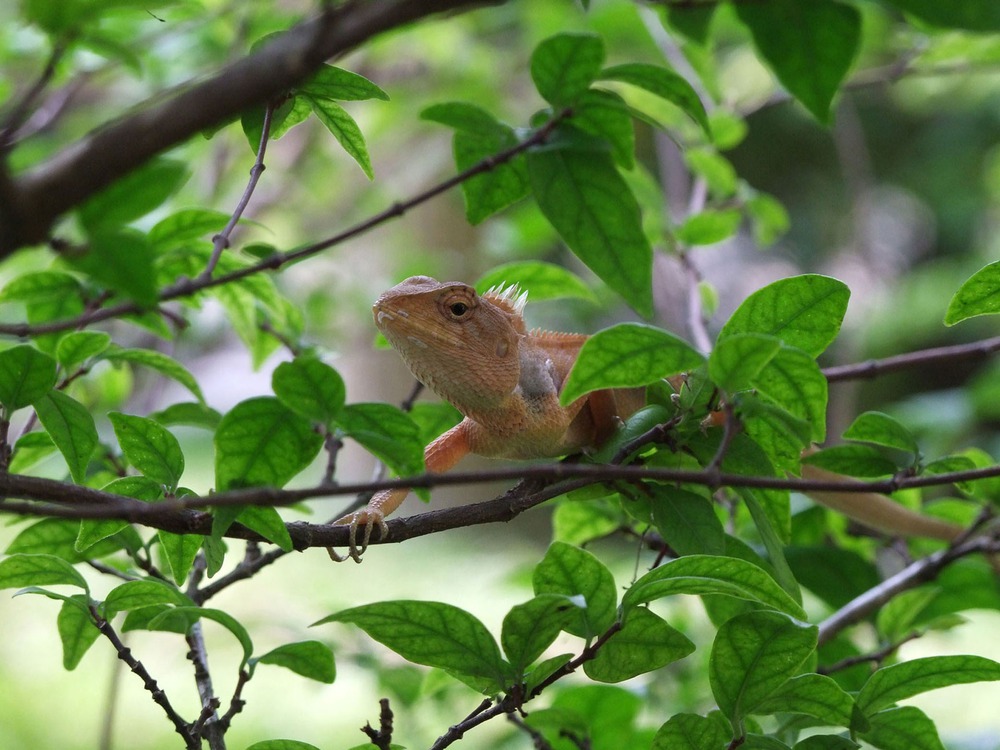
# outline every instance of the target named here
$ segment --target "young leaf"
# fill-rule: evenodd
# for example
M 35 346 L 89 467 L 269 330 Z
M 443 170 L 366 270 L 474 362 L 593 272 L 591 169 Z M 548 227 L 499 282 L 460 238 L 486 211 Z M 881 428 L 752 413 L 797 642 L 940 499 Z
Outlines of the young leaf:
M 579 548 L 560 542 L 556 542 L 551 545 L 543 558 L 535 568 L 532 578 L 533 590 L 536 595 L 551 593 L 572 597 L 583 597 L 583 607 L 573 614 L 572 622 L 565 627 L 566 632 L 585 638 L 597 636 L 611 626 L 615 618 L 617 595 L 612 574 L 594 555 Z
M 314 357 L 308 356 L 299 356 L 292 361 L 279 364 L 272 376 L 272 387 L 279 400 L 291 410 L 313 422 L 318 422 L 329 426 L 343 406 L 346 392 L 344 382 L 337 371 Z
M 432 105 L 421 111 L 420 118 L 428 121 L 435 122 L 460 131 L 483 135 L 500 131 L 507 131 L 511 129 L 498 120 L 486 110 L 474 104 L 463 102 L 446 102 Z
M 369 179 L 374 179 L 374 174 L 364 137 L 354 119 L 341 107 L 329 99 L 312 97 L 308 95 L 303 97 L 307 102 L 320 121 L 334 136 L 347 153 L 355 160 Z
M 725 746 L 732 737 L 725 724 L 712 718 L 694 714 L 680 713 L 673 716 L 660 727 L 653 739 L 651 750 L 717 750 Z
M 585 662 L 584 670 L 588 677 L 599 682 L 619 682 L 654 670 L 685 657 L 695 650 L 695 646 L 689 639 L 646 608 L 638 608 L 627 616 L 621 630 L 614 634 L 600 649 L 594 659 Z
M 663 597 L 679 594 L 721 594 L 759 603 L 801 618 L 805 618 L 805 612 L 763 569 L 749 562 L 737 558 L 702 555 L 688 555 L 664 564 L 639 578 L 623 595 L 622 606 L 627 615 L 635 607 Z
M 733 618 L 720 627 L 713 645 L 709 666 L 711 686 L 719 707 L 730 721 L 735 733 L 739 732 L 744 718 L 756 708 L 787 680 L 798 672 L 802 664 L 815 650 L 817 641 L 817 628 L 802 625 L 781 614 L 769 611 L 754 611 Z
M 11 554 L 8 548 L 8 557 L 0 561 L 0 588 L 19 588 L 29 586 L 57 585 L 61 584 L 74 585 L 89 591 L 86 581 L 75 568 L 63 559 L 47 554 Z
M 605 55 L 604 44 L 600 37 L 592 34 L 562 33 L 542 41 L 532 53 L 530 65 L 531 76 L 539 92 L 544 99 L 555 106 L 571 105 L 584 93 L 599 74 Z
M 749 296 L 733 314 L 720 331 L 719 340 L 740 333 L 756 333 L 775 336 L 788 345 L 796 347 L 815 357 L 822 353 L 837 336 L 846 310 L 850 292 L 846 285 L 835 279 L 821 275 L 807 274 L 784 279 L 771 283 Z
M 7 415 L 19 409 L 35 403 L 48 394 L 55 384 L 57 375 L 55 360 L 27 344 L 0 351 L 0 402 L 6 410 Z
M 188 370 L 170 356 L 154 350 L 137 348 L 123 348 L 114 345 L 101 355 L 101 359 L 107 360 L 111 362 L 126 362 L 152 369 L 163 375 L 176 381 L 190 391 L 200 402 L 204 402 L 204 397 L 197 382 Z
M 388 464 L 397 473 L 404 476 L 420 473 L 424 469 L 423 449 L 417 425 L 403 412 L 388 404 L 372 403 L 346 405 L 337 419 L 337 424 L 347 434 Z
M 344 101 L 349 100 L 361 100 L 376 99 L 385 101 L 389 100 L 388 94 L 378 86 L 363 76 L 331 65 L 323 65 L 312 77 L 298 87 L 297 91 L 318 99 L 328 99 Z
M 79 210 L 80 218 L 88 233 L 92 234 L 99 229 L 120 226 L 143 216 L 160 205 L 185 182 L 190 172 L 184 162 L 160 157 L 156 157 L 141 167 L 129 173 L 85 202 Z
M 468 612 L 444 603 L 402 600 L 378 602 L 341 611 L 318 621 L 314 625 L 332 622 L 354 623 L 373 638 L 411 662 L 441 669 L 452 674 L 486 679 L 495 692 L 506 688 L 509 666 L 502 659 L 496 642 L 482 623 Z
M 870 411 L 859 415 L 843 434 L 844 439 L 866 443 L 899 450 L 909 454 L 914 458 L 919 455 L 920 451 L 916 440 L 910 431 L 895 419 L 881 412 Z
M 639 87 L 677 106 L 701 126 L 707 135 L 711 137 L 711 130 L 704 105 L 695 90 L 685 78 L 672 70 L 663 67 L 641 63 L 628 63 L 611 67 L 600 71 L 598 78 L 602 80 L 615 80 Z
M 526 602 L 512 607 L 504 618 L 501 633 L 501 645 L 514 670 L 516 676 L 523 675 L 526 668 L 536 660 L 555 640 L 559 633 L 570 621 L 579 606 L 573 598 L 562 594 L 541 594 Z
M 165 486 L 169 492 L 173 492 L 177 487 L 184 470 L 184 457 L 179 443 L 174 435 L 152 419 L 115 412 L 110 412 L 109 417 L 122 450 L 128 460 L 137 470 L 150 479 Z
M 821 674 L 804 674 L 790 679 L 776 690 L 761 704 L 757 707 L 756 712 L 764 714 L 787 713 L 796 713 L 805 714 L 817 718 L 825 725 L 850 727 L 854 708 L 854 699 L 831 678 Z
M 173 579 L 179 587 L 185 581 L 197 554 L 201 548 L 204 537 L 198 535 L 182 534 L 176 534 L 160 530 L 157 535 L 164 555 L 170 567 Z
M 92 415 L 83 405 L 61 391 L 51 390 L 46 396 L 36 402 L 35 408 L 40 421 L 65 459 L 75 483 L 82 483 L 85 477 L 88 463 L 99 443 L 99 438 Z
M 463 181 L 461 186 L 466 208 L 466 217 L 471 224 L 478 224 L 490 216 L 526 197 L 529 192 L 529 182 L 524 158 L 519 156 L 497 165 L 493 168 Z M 484 132 L 468 132 L 462 129 L 454 134 L 453 149 L 456 166 L 460 172 L 470 169 L 481 162 L 517 145 L 518 139 L 514 131 L 506 125 L 498 123 L 496 127 Z
M 718 198 L 728 198 L 735 194 L 739 179 L 735 169 L 730 161 L 713 149 L 707 148 L 689 148 L 684 154 L 684 158 L 693 172 L 704 179 L 711 193 Z
M 250 660 L 251 667 L 257 663 L 282 666 L 306 678 L 329 684 L 335 681 L 335 665 L 333 652 L 328 646 L 318 641 L 312 640 L 287 644 L 276 648 L 261 656 Z
M 1000 664 L 987 658 L 971 655 L 954 656 L 936 656 L 920 658 L 885 667 L 875 672 L 862 688 L 857 698 L 858 709 L 871 718 L 876 712 L 906 698 L 941 687 L 975 682 L 1000 680 Z
M 230 217 L 223 212 L 206 209 L 185 209 L 169 215 L 155 224 L 149 232 L 148 237 L 151 248 L 158 254 L 210 234 L 218 233 L 225 227 Z
M 114 613 L 151 606 L 164 604 L 181 606 L 190 605 L 192 601 L 176 588 L 157 580 L 150 579 L 125 582 L 109 592 L 104 602 L 104 610 L 109 617 Z
M 860 739 L 882 750 L 946 750 L 938 735 L 937 730 L 932 720 L 918 708 L 910 706 L 884 710 L 870 717 L 870 729 L 859 733 Z
M 831 0 L 811 0 L 805 3 L 794 0 L 773 0 L 766 3 L 736 3 L 736 10 L 740 19 L 749 29 L 762 58 L 767 62 L 783 85 L 821 122 L 829 122 L 831 102 L 854 60 L 861 39 L 861 15 L 856 7 Z
M 528 173 L 532 190 L 541 211 L 573 252 L 593 271 L 644 317 L 652 315 L 652 251 L 642 227 L 640 208 L 627 184 L 618 172 L 609 154 L 600 151 L 571 148 L 548 148 L 528 152 L 527 157 Z
M 579 276 L 564 268 L 551 263 L 540 261 L 516 261 L 496 266 L 480 278 L 475 285 L 476 290 L 480 295 L 494 287 L 505 288 L 515 284 L 523 291 L 528 293 L 530 301 L 536 301 L 567 298 L 578 298 L 593 301 L 597 299 L 594 293 Z
M 687 245 L 712 245 L 723 241 L 734 235 L 739 228 L 742 218 L 740 211 L 736 209 L 705 209 L 689 218 L 675 230 L 675 235 L 679 241 Z
M 704 362 L 704 357 L 686 342 L 667 331 L 643 324 L 623 323 L 596 333 L 585 342 L 560 394 L 560 403 L 566 405 L 588 392 L 605 388 L 622 388 L 643 386 L 680 372 L 697 367 Z
M 100 632 L 95 625 L 86 607 L 88 598 L 81 595 L 75 595 L 68 601 L 64 601 L 57 616 L 56 624 L 63 650 L 63 667 L 69 671 L 75 669 L 88 649 L 100 637 Z
M 91 358 L 99 355 L 107 349 L 111 342 L 111 337 L 108 333 L 93 331 L 77 331 L 68 334 L 60 340 L 56 350 L 56 358 L 62 367 L 69 370 Z
M 733 393 L 750 388 L 753 381 L 777 353 L 781 347 L 781 343 L 776 337 L 759 334 L 746 333 L 733 335 L 720 339 L 710 354 L 708 360 L 709 377 L 720 388 L 727 393 Z
M 290 410 L 275 398 L 257 397 L 241 402 L 224 416 L 215 435 L 216 458 L 215 462 L 216 488 L 220 491 L 242 487 L 264 486 L 281 487 L 310 464 L 321 448 L 323 438 L 314 431 L 308 421 Z

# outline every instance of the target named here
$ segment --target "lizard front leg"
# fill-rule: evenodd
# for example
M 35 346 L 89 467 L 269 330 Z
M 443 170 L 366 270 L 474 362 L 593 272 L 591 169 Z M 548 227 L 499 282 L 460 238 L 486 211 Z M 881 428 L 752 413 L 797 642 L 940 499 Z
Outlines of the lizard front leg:
M 375 527 L 379 527 L 380 539 L 385 539 L 388 534 L 388 527 L 384 519 L 397 509 L 410 492 L 409 487 L 378 491 L 363 509 L 347 515 L 335 521 L 334 525 L 349 525 L 349 546 L 347 556 L 341 556 L 332 547 L 327 549 L 332 560 L 340 562 L 350 558 L 359 563 L 370 542 L 372 532 Z M 424 461 L 427 472 L 441 473 L 450 469 L 470 452 L 469 432 L 473 423 L 467 419 L 463 421 L 434 440 L 425 448 Z M 361 544 L 357 543 L 358 527 L 364 528 Z

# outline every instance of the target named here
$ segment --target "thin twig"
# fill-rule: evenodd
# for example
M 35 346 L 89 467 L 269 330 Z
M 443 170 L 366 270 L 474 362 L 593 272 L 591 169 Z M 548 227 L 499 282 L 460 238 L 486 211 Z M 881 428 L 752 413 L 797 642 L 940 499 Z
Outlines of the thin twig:
M 56 67 L 66 51 L 66 45 L 61 41 L 56 41 L 53 46 L 45 65 L 35 82 L 27 89 L 21 99 L 9 113 L 0 129 L 0 153 L 9 149 L 18 131 L 27 119 L 34 104 L 51 80 L 55 72 Z
M 918 638 L 923 634 L 918 631 L 913 631 L 899 640 L 870 653 L 847 657 L 829 665 L 819 665 L 816 670 L 817 674 L 829 675 L 857 665 L 872 662 L 877 666 L 907 643 Z
M 263 119 L 262 130 L 255 161 L 250 170 L 250 179 L 237 205 L 223 230 L 213 237 L 213 250 L 208 262 L 200 277 L 206 279 L 210 279 L 224 251 L 230 247 L 230 238 L 236 226 L 246 209 L 255 190 L 261 176 L 266 168 L 264 160 L 267 144 L 270 137 L 271 127 L 275 105 L 275 101 L 269 101 L 265 106 Z

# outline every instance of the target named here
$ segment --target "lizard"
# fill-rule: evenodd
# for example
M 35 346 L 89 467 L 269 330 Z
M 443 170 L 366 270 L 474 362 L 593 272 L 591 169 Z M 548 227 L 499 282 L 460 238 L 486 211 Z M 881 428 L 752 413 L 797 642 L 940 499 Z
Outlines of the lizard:
M 522 312 L 528 296 L 515 286 L 496 287 L 481 295 L 462 282 L 439 282 L 427 276 L 413 276 L 381 294 L 373 306 L 374 323 L 420 382 L 460 410 L 464 419 L 426 446 L 424 457 L 426 470 L 433 473 L 446 472 L 469 453 L 496 458 L 524 459 L 553 458 L 599 447 L 621 423 L 645 404 L 645 388 L 608 389 L 591 392 L 564 406 L 559 403 L 559 393 L 588 335 L 527 329 Z M 809 492 L 814 500 L 868 526 L 893 533 L 953 541 L 964 528 L 909 510 L 883 495 L 872 493 Z M 396 510 L 409 493 L 407 487 L 380 491 L 362 509 L 336 520 L 335 525 L 350 525 L 349 556 L 359 563 L 376 526 L 384 539 L 389 531 L 384 519 Z M 803 475 L 822 479 L 843 478 L 814 467 L 803 466 Z M 360 545 L 356 541 L 358 527 L 365 527 Z M 337 561 L 345 559 L 330 548 L 330 556 Z

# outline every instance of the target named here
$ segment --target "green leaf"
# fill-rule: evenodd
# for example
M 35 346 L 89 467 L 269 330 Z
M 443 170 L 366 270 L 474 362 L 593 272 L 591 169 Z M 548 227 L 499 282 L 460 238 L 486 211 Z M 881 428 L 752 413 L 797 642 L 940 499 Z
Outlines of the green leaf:
M 190 402 L 175 403 L 160 411 L 150 414 L 150 418 L 166 426 L 180 425 L 205 428 L 214 432 L 223 417 L 218 411 L 202 403 Z
M 598 78 L 623 82 L 643 89 L 677 106 L 694 120 L 705 131 L 706 135 L 711 136 L 711 130 L 705 108 L 698 94 L 686 79 L 674 71 L 660 66 L 642 63 L 628 63 L 611 67 L 600 71 Z
M 581 545 L 592 540 L 609 535 L 619 529 L 621 522 L 620 513 L 607 502 L 573 500 L 558 504 L 552 517 L 553 539 L 570 544 Z
M 234 519 L 277 545 L 286 552 L 292 551 L 294 546 L 286 525 L 277 510 L 273 507 L 259 506 L 248 506 L 241 509 Z
M 297 87 L 297 91 L 317 99 L 350 100 L 361 100 L 376 99 L 385 101 L 389 100 L 388 94 L 378 86 L 363 76 L 331 65 L 323 65 L 316 73 L 304 83 Z
M 978 271 L 963 284 L 951 299 L 943 323 L 950 326 L 975 316 L 1000 313 L 1000 260 L 986 266 Z
M 65 459 L 75 483 L 82 483 L 86 475 L 86 470 L 90 459 L 99 443 L 99 438 L 93 418 L 89 410 L 71 397 L 60 391 L 52 390 L 34 405 L 40 421 Z
M 8 415 L 16 410 L 33 404 L 46 396 L 55 384 L 57 375 L 55 361 L 47 355 L 28 345 L 20 345 L 0 352 L 0 400 Z
M 918 708 L 910 706 L 881 711 L 870 718 L 870 730 L 860 733 L 860 738 L 881 750 L 946 750 L 938 735 L 937 730 L 932 720 Z
M 881 412 L 869 411 L 858 416 L 843 434 L 844 439 L 897 449 L 909 454 L 915 458 L 920 452 L 916 439 L 909 430 L 896 420 L 890 416 Z
M 86 201 L 79 210 L 80 219 L 90 236 L 100 229 L 121 226 L 145 215 L 159 206 L 183 184 L 190 174 L 185 162 L 159 157 L 155 157 L 139 168 L 129 173 Z
M 8 467 L 11 474 L 26 473 L 36 465 L 57 450 L 49 434 L 42 432 L 30 432 L 21 436 L 15 444 L 9 467 Z
M 693 173 L 703 178 L 709 189 L 714 196 L 723 199 L 731 197 L 736 191 L 739 178 L 731 162 L 716 151 L 708 148 L 689 148 L 683 155 Z
M 862 688 L 857 698 L 858 708 L 867 716 L 871 717 L 877 712 L 899 701 L 927 691 L 952 685 L 984 681 L 1000 681 L 1000 664 L 987 658 L 970 655 L 955 656 L 936 656 L 920 658 L 882 668 L 875 672 Z
M 515 285 L 528 294 L 529 300 L 536 301 L 567 298 L 576 298 L 594 301 L 596 297 L 593 292 L 579 276 L 560 266 L 542 261 L 516 261 L 497 266 L 482 276 L 475 284 L 476 291 L 481 295 L 493 288 L 504 288 Z
M 605 57 L 604 44 L 600 37 L 592 34 L 562 33 L 542 41 L 532 53 L 530 64 L 531 76 L 541 96 L 550 103 L 557 106 L 573 104 L 589 87 L 599 74 Z
M 841 281 L 825 276 L 809 274 L 786 278 L 772 283 L 749 296 L 733 314 L 720 331 L 719 340 L 740 333 L 756 333 L 775 336 L 788 345 L 796 347 L 815 357 L 822 353 L 837 336 L 847 307 L 850 291 Z
M 77 586 L 89 591 L 86 581 L 80 573 L 67 562 L 59 557 L 47 554 L 12 554 L 0 562 L 0 588 L 18 588 L 28 586 L 36 586 L 64 584 Z
M 704 595 L 709 594 L 720 594 L 758 603 L 787 613 L 795 617 L 804 618 L 805 614 L 800 605 L 787 594 L 766 571 L 754 564 L 737 558 L 702 555 L 688 555 L 664 564 L 639 578 L 624 594 L 622 602 L 623 610 L 627 613 L 638 606 L 664 597 L 680 594 Z
M 294 740 L 282 739 L 277 739 L 273 740 L 268 740 L 255 743 L 245 750 L 320 750 L 320 748 L 308 743 Z
M 731 737 L 724 723 L 709 717 L 686 713 L 681 713 L 673 716 L 660 727 L 653 739 L 651 750 L 718 750 L 723 747 L 730 741 Z
M 588 90 L 582 94 L 573 109 L 572 124 L 581 130 L 604 140 L 610 144 L 615 163 L 624 169 L 629 170 L 635 165 L 635 136 L 631 113 L 623 99 L 616 94 L 601 90 Z
M 268 486 L 280 488 L 309 465 L 318 453 L 322 444 L 322 437 L 312 429 L 310 423 L 290 410 L 274 397 L 257 397 L 241 402 L 224 416 L 215 434 L 216 457 L 215 461 L 216 489 L 222 491 L 243 487 Z
M 230 219 L 229 215 L 219 211 L 204 209 L 185 209 L 169 215 L 155 224 L 149 232 L 148 236 L 149 244 L 158 254 L 210 234 L 217 234 L 224 228 Z
M 826 435 L 826 417 L 828 398 L 828 383 L 814 358 L 801 350 L 784 345 L 753 379 L 753 386 L 762 397 L 778 405 L 794 416 L 809 423 L 811 427 L 811 440 L 818 442 L 824 440 Z
M 514 605 L 504 618 L 501 633 L 501 645 L 514 670 L 516 677 L 523 675 L 527 667 L 533 663 L 555 640 L 561 630 L 570 622 L 579 606 L 572 597 L 561 594 L 541 594 L 522 604 Z
M 733 727 L 734 734 L 741 733 L 742 721 L 787 680 L 796 674 L 803 663 L 815 650 L 817 641 L 817 628 L 800 624 L 779 613 L 768 611 L 754 611 L 732 618 L 720 627 L 713 645 L 709 666 L 711 686 L 719 706 Z
M 298 356 L 293 361 L 280 363 L 272 375 L 272 387 L 279 400 L 292 411 L 314 422 L 330 425 L 344 405 L 346 391 L 344 383 L 338 372 L 333 368 L 312 356 Z
M 435 122 L 460 131 L 483 135 L 498 132 L 505 132 L 510 131 L 509 127 L 498 120 L 486 110 L 474 104 L 463 102 L 445 102 L 432 105 L 421 111 L 420 118 L 428 121 Z
M 736 10 L 739 18 L 749 29 L 760 55 L 772 69 L 781 83 L 821 122 L 829 122 L 831 102 L 851 66 L 860 44 L 861 32 L 861 15 L 856 7 L 831 0 L 811 0 L 805 3 L 794 0 L 772 0 L 766 3 L 737 3 Z
M 150 479 L 165 486 L 170 493 L 176 490 L 184 470 L 184 457 L 179 443 L 172 433 L 152 419 L 115 412 L 110 412 L 109 417 L 122 450 L 128 460 L 137 470 Z
M 318 641 L 312 640 L 282 645 L 257 658 L 251 659 L 251 665 L 258 663 L 282 666 L 306 678 L 329 684 L 334 683 L 336 671 L 333 652 L 328 646 Z
M 704 357 L 686 342 L 671 333 L 651 326 L 635 323 L 622 323 L 594 334 L 584 344 L 560 394 L 560 403 L 566 405 L 585 394 L 598 389 L 636 387 L 650 384 L 666 377 L 698 366 L 704 362 Z
M 121 548 L 121 544 L 111 541 L 101 544 L 82 553 L 75 548 L 81 526 L 79 521 L 52 518 L 33 523 L 22 530 L 8 546 L 6 550 L 7 554 L 21 553 L 53 555 L 72 563 L 88 559 L 98 558 L 117 551 Z
M 70 600 L 64 601 L 57 616 L 56 624 L 63 650 L 63 667 L 70 672 L 77 667 L 88 649 L 100 637 L 100 632 L 94 623 L 87 609 L 88 597 L 81 595 L 74 595 Z
M 880 608 L 876 616 L 876 626 L 881 638 L 887 643 L 897 643 L 913 632 L 919 632 L 916 626 L 925 611 L 941 594 L 941 589 L 937 586 L 926 585 L 900 593 Z
M 791 678 L 776 690 L 762 703 L 757 707 L 756 712 L 763 714 L 788 713 L 796 713 L 808 715 L 817 718 L 825 725 L 851 727 L 855 700 L 831 678 L 821 674 L 805 674 Z
M 541 211 L 573 252 L 596 274 L 642 315 L 649 318 L 652 313 L 652 251 L 643 229 L 640 208 L 627 184 L 618 172 L 609 154 L 592 150 L 553 147 L 529 152 L 527 156 L 528 173 L 532 190 Z
M 787 211 L 782 203 L 772 196 L 764 193 L 757 193 L 745 201 L 744 207 L 751 224 L 755 242 L 760 247 L 765 248 L 773 244 L 790 229 L 790 219 Z
M 493 692 L 506 688 L 508 666 L 501 657 L 498 646 L 490 633 L 480 621 L 468 612 L 444 603 L 406 600 L 378 602 L 348 609 L 319 620 L 315 625 L 333 622 L 342 622 L 355 624 L 376 640 L 411 662 L 441 669 L 451 674 L 484 679 Z
M 49 302 L 72 297 L 79 297 L 82 290 L 80 282 L 71 274 L 59 271 L 39 271 L 18 276 L 5 285 L 0 296 L 0 302 Z
M 253 652 L 253 645 L 249 634 L 245 627 L 231 615 L 221 610 L 193 606 L 188 602 L 179 602 L 179 606 L 163 611 L 151 620 L 149 624 L 149 629 L 158 629 L 161 624 L 181 622 L 186 624 L 185 633 L 196 622 L 201 619 L 209 619 L 221 625 L 237 638 L 243 650 L 243 665 L 249 661 Z
M 835 473 L 849 476 L 869 478 L 895 474 L 898 469 L 897 465 L 885 457 L 874 447 L 863 445 L 839 445 L 817 451 L 804 458 L 803 462 Z
M 59 362 L 66 370 L 70 370 L 91 358 L 99 355 L 105 351 L 111 343 L 111 337 L 108 333 L 93 331 L 77 331 L 68 334 L 61 339 L 56 349 L 56 357 Z
M 123 348 L 114 345 L 101 355 L 101 359 L 113 362 L 124 362 L 149 368 L 177 382 L 189 390 L 200 402 L 204 402 L 204 397 L 196 380 L 190 372 L 170 356 L 154 350 L 138 348 Z
M 463 181 L 461 186 L 466 208 L 466 217 L 471 224 L 478 224 L 490 216 L 526 197 L 529 192 L 529 181 L 524 157 L 516 157 Z M 485 132 L 470 132 L 463 130 L 456 132 L 453 139 L 453 150 L 457 170 L 463 172 L 496 155 L 517 145 L 518 139 L 514 131 L 498 122 L 496 127 Z
M 710 245 L 718 243 L 734 235 L 738 229 L 742 219 L 742 215 L 738 209 L 705 209 L 689 218 L 675 230 L 675 235 L 680 242 L 687 245 Z
M 160 530 L 157 535 L 164 555 L 170 567 L 173 579 L 178 586 L 185 581 L 197 554 L 201 548 L 204 536 L 187 534 L 182 535 Z
M 848 738 L 837 735 L 814 735 L 795 744 L 794 750 L 855 750 L 861 746 Z
M 364 137 L 354 119 L 341 107 L 328 99 L 305 96 L 304 98 L 320 121 L 334 136 L 347 153 L 355 160 L 369 179 L 374 179 L 374 174 Z
M 648 488 L 652 493 L 651 503 L 653 523 L 673 550 L 683 556 L 699 554 L 712 555 L 722 555 L 725 549 L 725 536 L 723 528 L 710 500 L 701 495 L 669 485 L 653 485 Z
M 582 606 L 573 616 L 572 622 L 565 627 L 566 632 L 585 638 L 592 638 L 607 630 L 615 620 L 617 597 L 613 575 L 594 555 L 579 548 L 562 542 L 554 542 L 534 570 L 532 580 L 534 593 L 538 595 L 550 593 L 582 598 Z
M 345 406 L 336 422 L 345 433 L 381 459 L 401 476 L 419 474 L 424 470 L 423 447 L 417 425 L 404 413 L 391 405 L 378 403 L 362 403 Z
M 157 303 L 159 296 L 153 262 L 153 255 L 146 236 L 135 229 L 103 226 L 92 231 L 88 238 L 87 249 L 82 255 L 68 257 L 72 264 L 109 289 L 129 297 L 144 308 L 150 308 Z
M 163 604 L 183 606 L 190 605 L 192 601 L 176 588 L 160 581 L 152 579 L 129 581 L 118 586 L 109 592 L 104 603 L 104 609 L 109 617 L 114 613 Z
M 687 656 L 695 650 L 695 646 L 689 639 L 646 608 L 638 608 L 627 616 L 621 629 L 613 635 L 598 651 L 594 659 L 585 662 L 584 670 L 588 677 L 599 682 L 619 682 L 660 668 Z
M 752 387 L 753 381 L 778 352 L 782 343 L 775 337 L 759 334 L 744 333 L 732 335 L 719 340 L 708 357 L 708 370 L 710 379 L 726 393 L 732 393 Z
M 1000 31 L 1000 8 L 994 3 L 981 0 L 954 0 L 944 3 L 934 0 L 885 0 L 890 4 L 930 24 L 947 28 L 966 29 L 972 31 Z

